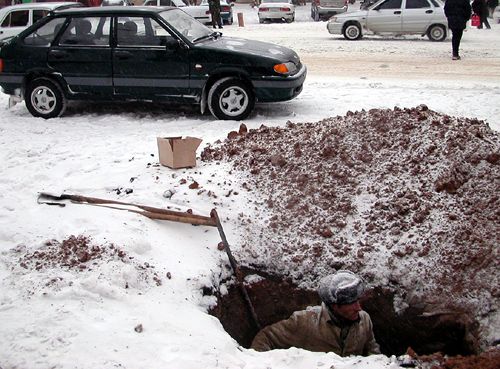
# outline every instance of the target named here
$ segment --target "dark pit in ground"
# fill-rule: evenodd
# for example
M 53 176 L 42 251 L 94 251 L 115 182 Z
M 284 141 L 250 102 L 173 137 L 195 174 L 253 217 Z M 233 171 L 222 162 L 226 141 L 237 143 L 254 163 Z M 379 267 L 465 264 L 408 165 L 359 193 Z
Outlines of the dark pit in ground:
M 419 355 L 426 355 L 438 352 L 452 356 L 459 355 L 469 355 L 477 353 L 477 323 L 470 319 L 463 311 L 448 310 L 430 315 L 424 314 L 425 306 L 414 304 L 398 314 L 394 308 L 395 291 L 390 288 L 376 288 L 368 291 L 361 301 L 364 310 L 370 314 L 374 327 L 374 333 L 383 353 L 388 356 L 404 354 L 410 346 Z M 245 285 L 260 324 L 263 327 L 289 317 L 295 311 L 320 304 L 316 291 L 303 290 L 281 277 L 246 268 L 241 270 L 245 276 L 255 274 L 264 278 L 255 283 Z M 243 347 L 249 348 L 254 337 L 258 331 L 247 306 L 237 285 L 233 283 L 224 296 L 217 296 L 219 304 L 209 312 L 220 320 L 225 330 Z

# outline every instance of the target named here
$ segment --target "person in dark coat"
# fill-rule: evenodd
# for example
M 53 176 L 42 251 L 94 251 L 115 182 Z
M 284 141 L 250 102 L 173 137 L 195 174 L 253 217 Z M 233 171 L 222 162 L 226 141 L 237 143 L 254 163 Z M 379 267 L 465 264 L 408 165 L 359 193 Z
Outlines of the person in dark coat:
M 484 24 L 488 30 L 489 29 L 491 28 L 487 19 L 488 15 L 488 7 L 486 1 L 487 0 L 474 0 L 472 3 L 472 11 L 480 17 L 480 22 L 479 26 L 477 26 L 478 29 L 482 29 Z
M 212 24 L 213 28 L 216 28 L 216 24 L 219 28 L 223 28 L 222 23 L 220 12 L 221 5 L 220 4 L 220 0 L 208 0 L 209 8 L 212 18 Z
M 447 18 L 448 22 L 448 26 L 452 33 L 452 60 L 460 60 L 459 51 L 460 42 L 467 22 L 471 16 L 471 6 L 468 0 L 446 0 L 444 8 L 445 14 Z

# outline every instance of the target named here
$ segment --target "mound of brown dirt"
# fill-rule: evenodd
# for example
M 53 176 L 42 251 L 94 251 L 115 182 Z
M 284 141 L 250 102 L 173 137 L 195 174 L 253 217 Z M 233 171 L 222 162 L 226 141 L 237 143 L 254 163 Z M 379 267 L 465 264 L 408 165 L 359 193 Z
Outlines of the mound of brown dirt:
M 303 286 L 314 287 L 318 278 L 337 269 L 344 268 L 359 272 L 374 286 L 392 285 L 398 292 L 399 309 L 422 302 L 432 309 L 459 305 L 473 313 L 478 318 L 495 314 L 499 300 L 500 174 L 500 136 L 484 122 L 476 119 L 450 117 L 421 106 L 414 108 L 355 112 L 314 123 L 295 124 L 290 122 L 283 128 L 262 127 L 248 131 L 232 132 L 224 142 L 209 146 L 202 152 L 202 161 L 232 161 L 235 170 L 240 172 L 241 186 L 253 196 L 247 213 L 240 215 L 242 247 L 237 256 L 246 264 L 290 277 Z
M 48 240 L 40 247 L 33 251 L 28 250 L 24 246 L 11 250 L 11 253 L 16 254 L 17 258 L 16 266 L 29 270 L 54 270 L 64 269 L 78 272 L 83 271 L 91 271 L 97 266 L 113 261 L 118 261 L 125 264 L 131 264 L 142 276 L 146 280 L 152 280 L 158 286 L 162 284 L 162 280 L 158 275 L 153 266 L 148 263 L 139 263 L 125 251 L 113 244 L 97 244 L 89 237 L 82 235 L 75 236 L 73 235 L 62 241 L 54 240 Z

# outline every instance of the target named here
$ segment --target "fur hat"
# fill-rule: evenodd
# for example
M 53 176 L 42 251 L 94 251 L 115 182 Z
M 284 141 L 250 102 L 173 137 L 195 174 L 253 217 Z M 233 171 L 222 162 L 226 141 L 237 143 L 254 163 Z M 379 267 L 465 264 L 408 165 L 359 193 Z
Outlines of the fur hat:
M 365 283 L 363 279 L 351 271 L 344 270 L 340 270 L 333 274 L 323 277 L 320 281 L 318 289 L 318 293 L 321 300 L 328 306 L 332 304 L 337 304 L 342 305 L 354 303 L 361 297 L 365 290 Z

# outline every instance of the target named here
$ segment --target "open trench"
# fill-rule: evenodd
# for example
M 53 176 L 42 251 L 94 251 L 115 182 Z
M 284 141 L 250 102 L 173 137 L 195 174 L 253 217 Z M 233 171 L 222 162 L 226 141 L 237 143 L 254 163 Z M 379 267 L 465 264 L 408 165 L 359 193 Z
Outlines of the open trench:
M 395 291 L 388 288 L 377 288 L 368 292 L 361 302 L 363 309 L 369 313 L 373 322 L 375 336 L 383 354 L 390 356 L 404 354 L 410 346 L 419 356 L 440 352 L 451 356 L 460 355 L 469 355 L 477 353 L 477 324 L 461 311 L 450 311 L 429 315 L 423 314 L 424 306 L 410 306 L 399 314 L 394 309 L 394 301 Z M 287 318 L 295 311 L 320 304 L 316 291 L 299 289 L 292 283 L 276 275 L 269 275 L 257 270 L 241 269 L 244 276 L 255 274 L 264 278 L 256 282 L 245 286 L 261 326 L 265 326 Z M 252 340 L 258 331 L 247 306 L 237 285 L 233 283 L 225 296 L 218 295 L 218 305 L 209 312 L 220 320 L 225 330 L 241 345 L 246 348 L 250 347 Z

